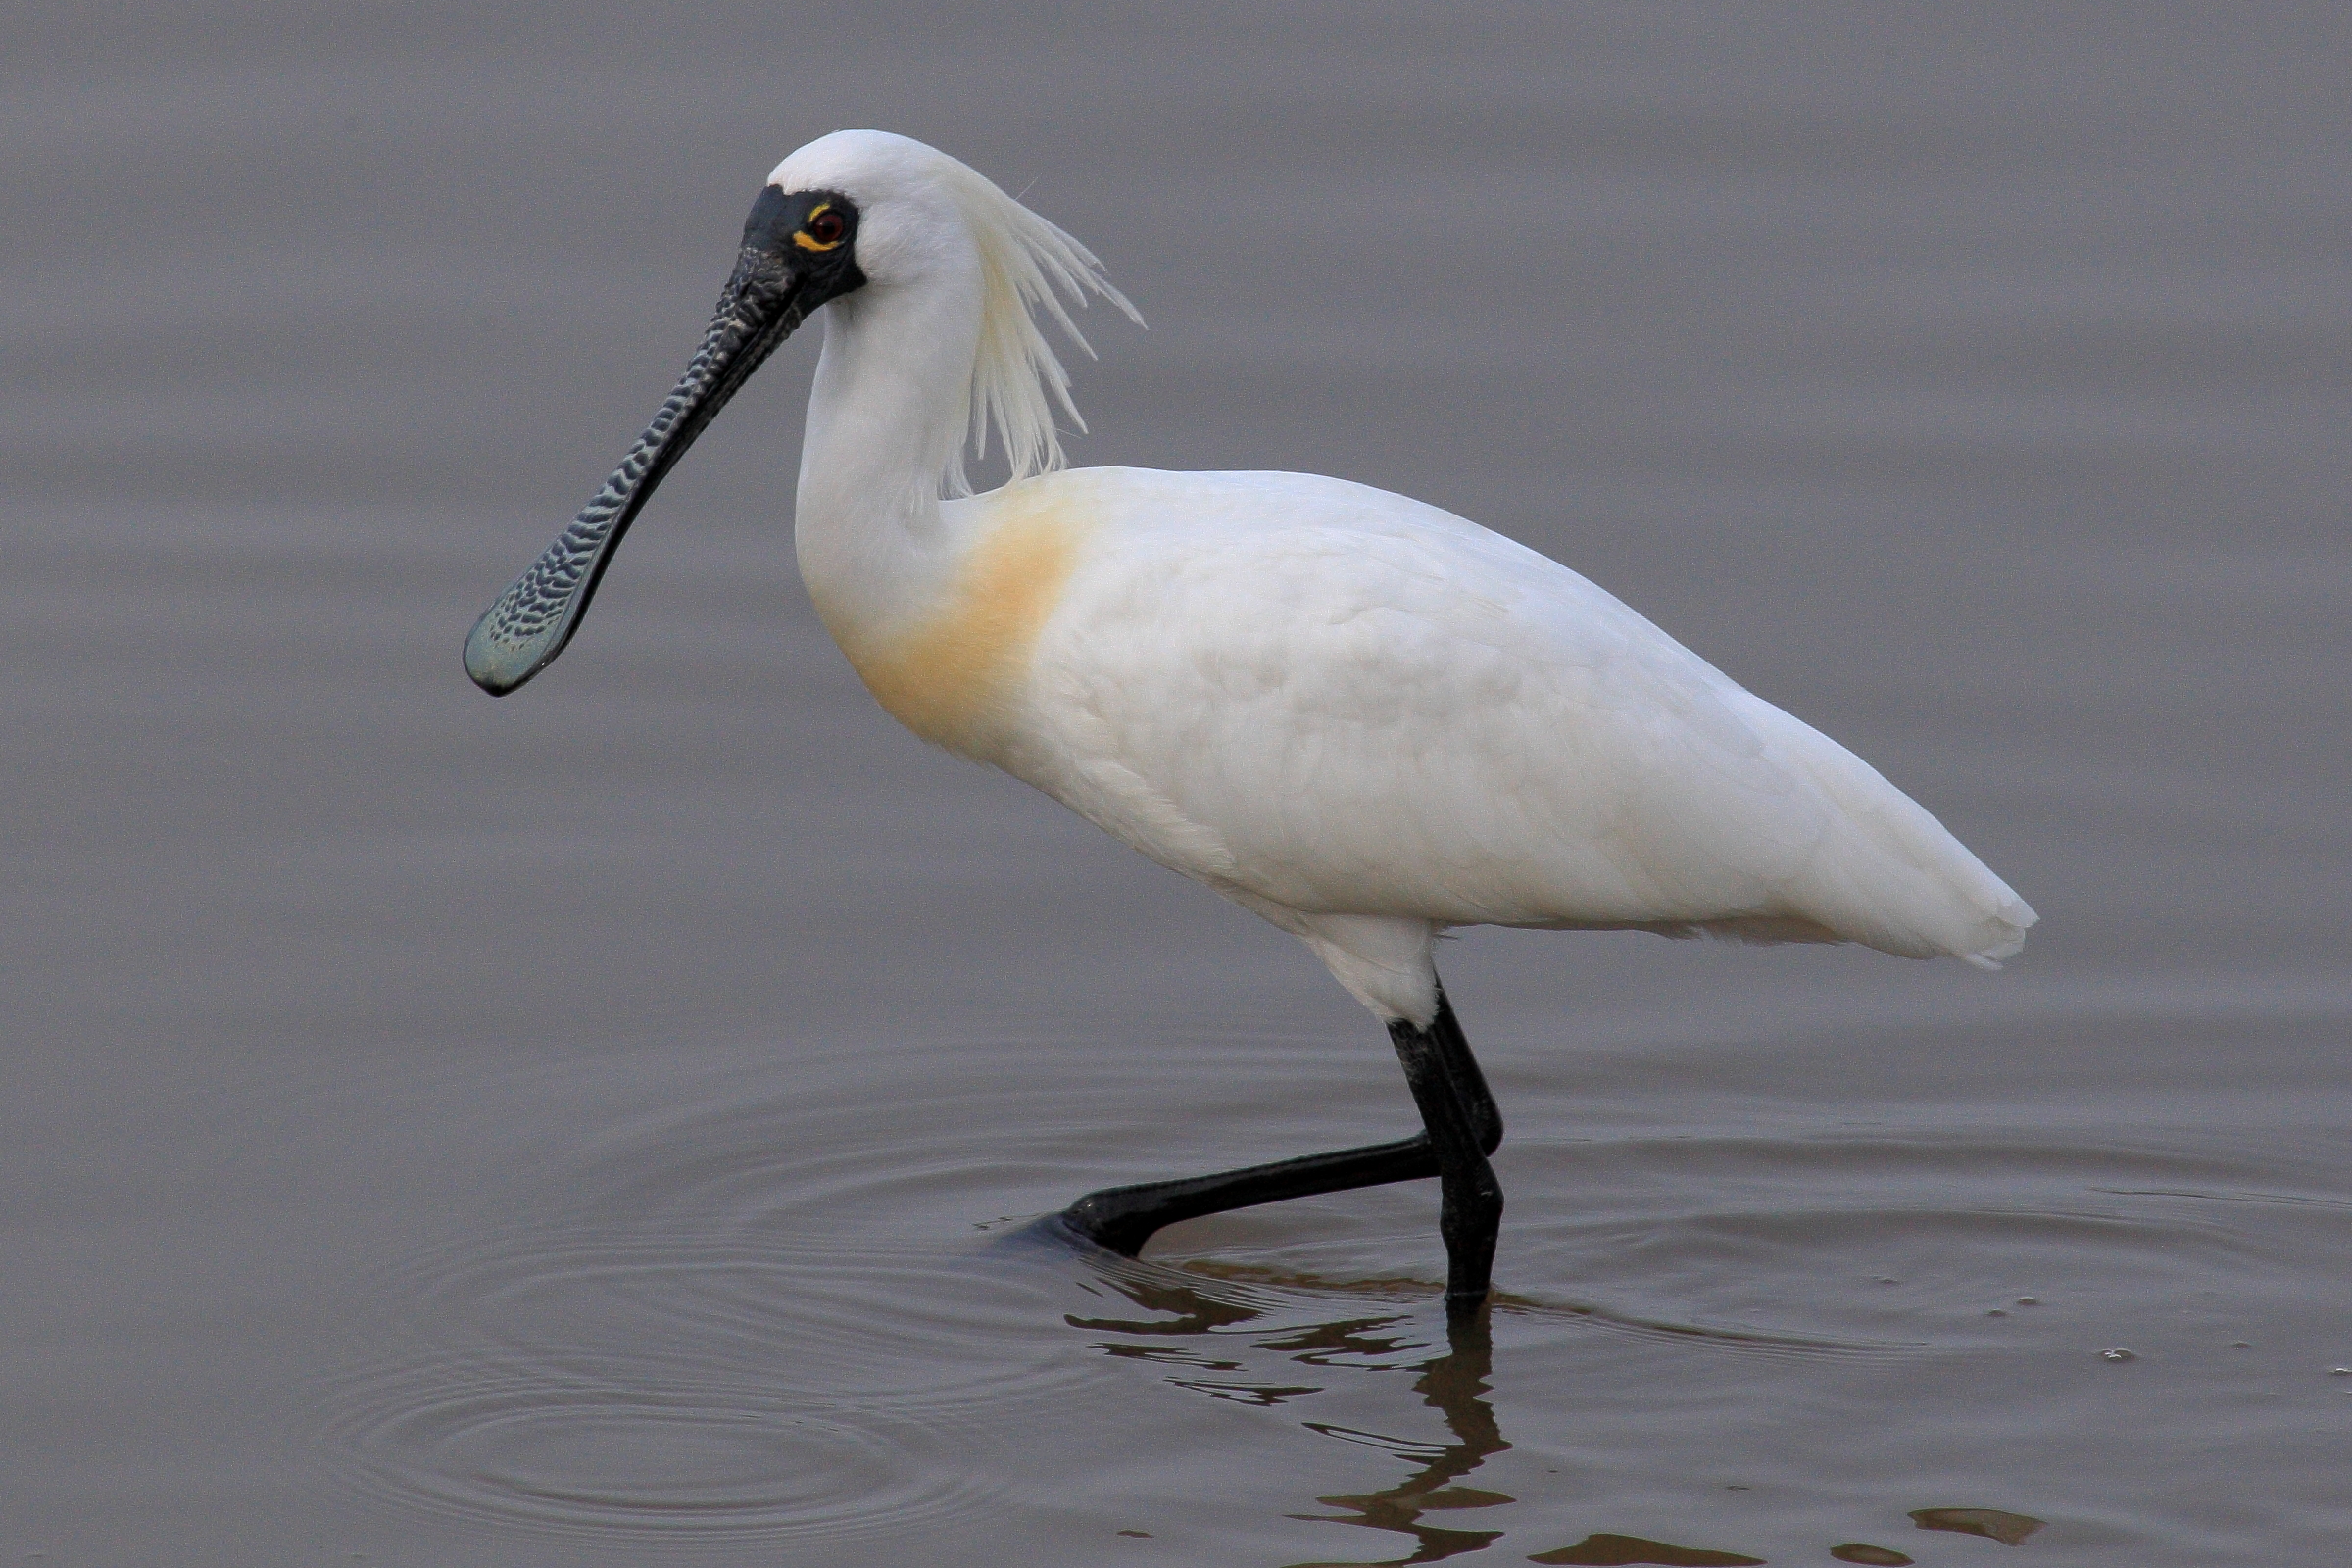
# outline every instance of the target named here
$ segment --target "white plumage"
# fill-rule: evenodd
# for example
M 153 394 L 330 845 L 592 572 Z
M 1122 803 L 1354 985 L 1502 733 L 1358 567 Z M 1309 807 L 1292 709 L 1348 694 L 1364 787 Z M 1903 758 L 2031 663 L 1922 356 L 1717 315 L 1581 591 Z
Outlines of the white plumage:
M 1086 1195 L 1051 1222 L 1066 1233 L 1131 1254 L 1163 1225 L 1241 1206 L 1431 1176 L 1441 1179 L 1449 1311 L 1484 1301 L 1504 1198 L 1489 1164 L 1503 1123 L 1431 959 L 1436 933 L 1468 924 L 1649 930 L 1768 941 L 1853 941 L 1911 956 L 1957 956 L 1988 966 L 2018 950 L 2034 913 L 1923 810 L 1838 744 L 1744 691 L 1606 593 L 1552 561 L 1436 508 L 1340 480 L 1298 474 L 1061 470 L 1054 413 L 1076 414 L 1033 309 L 1071 325 L 1059 295 L 1118 297 L 1084 248 L 956 161 L 905 138 L 856 130 L 822 138 L 786 159 L 755 204 L 708 337 L 644 437 L 582 514 L 474 626 L 466 667 L 493 694 L 514 690 L 561 654 L 632 517 L 698 432 L 804 316 L 821 308 L 826 333 L 808 415 L 797 500 L 796 550 L 816 611 L 881 705 L 922 738 L 1023 778 L 1140 851 L 1299 937 L 1387 1024 L 1425 1130 L 1396 1142 Z M 1001 438 L 1013 480 L 993 494 L 969 495 L 962 455 Z
M 1029 303 L 1045 280 L 1111 296 L 1091 255 L 954 160 L 902 138 L 844 131 L 795 153 L 770 179 L 781 190 L 840 189 L 860 205 L 858 259 L 868 283 L 831 303 L 803 459 L 797 539 L 805 575 L 821 614 L 883 703 L 928 739 L 1014 773 L 1153 858 L 1302 937 L 1375 1013 L 1426 1025 L 1437 1004 L 1431 936 L 1454 924 L 1640 929 L 1772 941 L 1852 941 L 1909 956 L 1958 956 L 1987 965 L 2019 951 L 2034 911 L 1936 822 L 1846 749 L 1740 688 L 1607 593 L 1546 558 L 1434 507 L 1340 480 L 1298 474 L 1061 470 L 1047 417 L 1063 379 L 1030 321 Z M 993 416 L 1023 478 L 987 496 L 948 500 L 965 428 Z

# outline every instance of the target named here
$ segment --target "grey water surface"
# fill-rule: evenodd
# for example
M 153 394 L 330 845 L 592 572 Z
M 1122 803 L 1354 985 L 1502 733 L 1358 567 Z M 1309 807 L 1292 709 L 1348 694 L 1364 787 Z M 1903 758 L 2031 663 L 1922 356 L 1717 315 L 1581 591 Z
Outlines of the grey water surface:
M 0 1560 L 65 1565 L 1626 1562 L 2323 1565 L 2352 1560 L 2352 26 L 2342 6 L 492 7 L 15 7 L 0 48 L 0 634 L 7 703 L 0 1149 Z M 1745 683 L 1860 750 L 2007 876 L 2044 922 L 2001 975 L 1851 952 L 1471 931 L 1443 966 L 1510 1122 L 1496 1167 L 1509 1196 L 1491 1318 L 1448 1334 L 1427 1184 L 1195 1222 L 1128 1264 L 1041 1245 L 1021 1227 L 1088 1188 L 1400 1135 L 1413 1117 L 1383 1035 L 1296 944 L 1004 779 L 925 750 L 874 708 L 813 619 L 792 565 L 789 506 L 814 331 L 791 342 L 705 437 L 640 520 L 566 660 L 496 703 L 459 665 L 470 622 L 595 489 L 692 352 L 765 171 L 805 139 L 857 123 L 904 130 L 961 156 L 1095 247 L 1152 327 L 1092 312 L 1076 462 L 1323 470 L 1430 499 L 1569 562 Z

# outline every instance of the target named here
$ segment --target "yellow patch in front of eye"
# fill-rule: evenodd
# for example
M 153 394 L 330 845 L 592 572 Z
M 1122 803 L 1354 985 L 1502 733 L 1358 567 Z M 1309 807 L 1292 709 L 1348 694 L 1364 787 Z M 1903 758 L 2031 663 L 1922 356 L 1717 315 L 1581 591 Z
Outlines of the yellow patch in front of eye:
M 1058 602 L 1079 557 L 1079 527 L 1059 509 L 1049 504 L 1016 510 L 974 547 L 963 563 L 951 591 L 931 613 L 901 634 L 874 641 L 840 639 L 860 678 L 885 710 L 922 739 L 966 756 L 985 757 L 1000 739 L 1008 702 L 1018 693 L 1041 630 Z
M 830 209 L 830 203 L 824 203 L 811 210 L 805 220 L 803 230 L 794 232 L 793 239 L 797 247 L 812 252 L 826 252 L 839 247 L 843 241 L 819 242 L 806 231 L 806 225 Z

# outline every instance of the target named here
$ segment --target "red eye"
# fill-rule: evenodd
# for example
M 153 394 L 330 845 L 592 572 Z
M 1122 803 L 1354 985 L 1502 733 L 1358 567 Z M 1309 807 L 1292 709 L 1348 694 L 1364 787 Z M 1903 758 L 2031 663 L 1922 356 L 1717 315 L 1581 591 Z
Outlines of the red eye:
M 827 246 L 838 244 L 847 233 L 848 221 L 839 211 L 828 208 L 813 215 L 806 224 L 806 232 L 818 243 Z

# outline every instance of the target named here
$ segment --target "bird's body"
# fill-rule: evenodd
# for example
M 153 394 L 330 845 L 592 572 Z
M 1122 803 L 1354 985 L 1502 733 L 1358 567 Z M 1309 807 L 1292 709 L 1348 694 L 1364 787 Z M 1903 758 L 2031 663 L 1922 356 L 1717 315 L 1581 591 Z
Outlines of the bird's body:
M 1988 966 L 2019 950 L 2034 912 L 1923 809 L 1838 744 L 1742 689 L 1599 587 L 1544 557 L 1433 506 L 1341 480 L 1300 474 L 1060 468 L 1052 418 L 1065 379 L 1031 317 L 1037 307 L 1070 324 L 1054 291 L 1118 299 L 1084 249 L 958 163 L 904 137 L 842 131 L 802 148 L 770 176 L 706 346 L 648 435 L 586 513 L 475 628 L 467 667 L 494 693 L 517 686 L 561 652 L 629 518 L 696 432 L 801 317 L 822 307 L 827 328 L 804 437 L 796 514 L 797 556 L 817 612 L 880 705 L 923 739 L 1024 779 L 1126 843 L 1300 937 L 1392 1031 L 1428 1129 L 1419 1139 L 1207 1178 L 1095 1194 L 1066 1212 L 1073 1229 L 1128 1250 L 1172 1217 L 1417 1175 L 1445 1176 L 1452 1299 L 1482 1298 L 1501 1196 L 1485 1164 L 1501 1125 L 1436 979 L 1433 935 L 1460 924 L 1633 929 L 1772 941 L 1853 941 L 1909 956 L 1958 956 Z M 1015 477 L 991 494 L 961 494 L 963 438 L 1001 434 Z
M 941 582 L 921 613 L 877 632 L 836 608 L 825 617 L 882 706 L 923 738 L 1019 776 L 1135 848 L 1316 943 L 1351 990 L 1383 1015 L 1428 1021 L 1436 1000 L 1427 958 L 1432 928 L 1474 924 L 1707 932 L 1757 940 L 1855 941 L 1910 956 L 2000 957 L 2014 951 L 2029 912 L 1941 826 L 1846 749 L 1740 688 L 1603 590 L 1548 559 L 1441 510 L 1360 485 L 1305 474 L 1090 469 L 1050 473 L 940 508 Z M 833 603 L 820 566 L 809 581 L 821 609 Z

